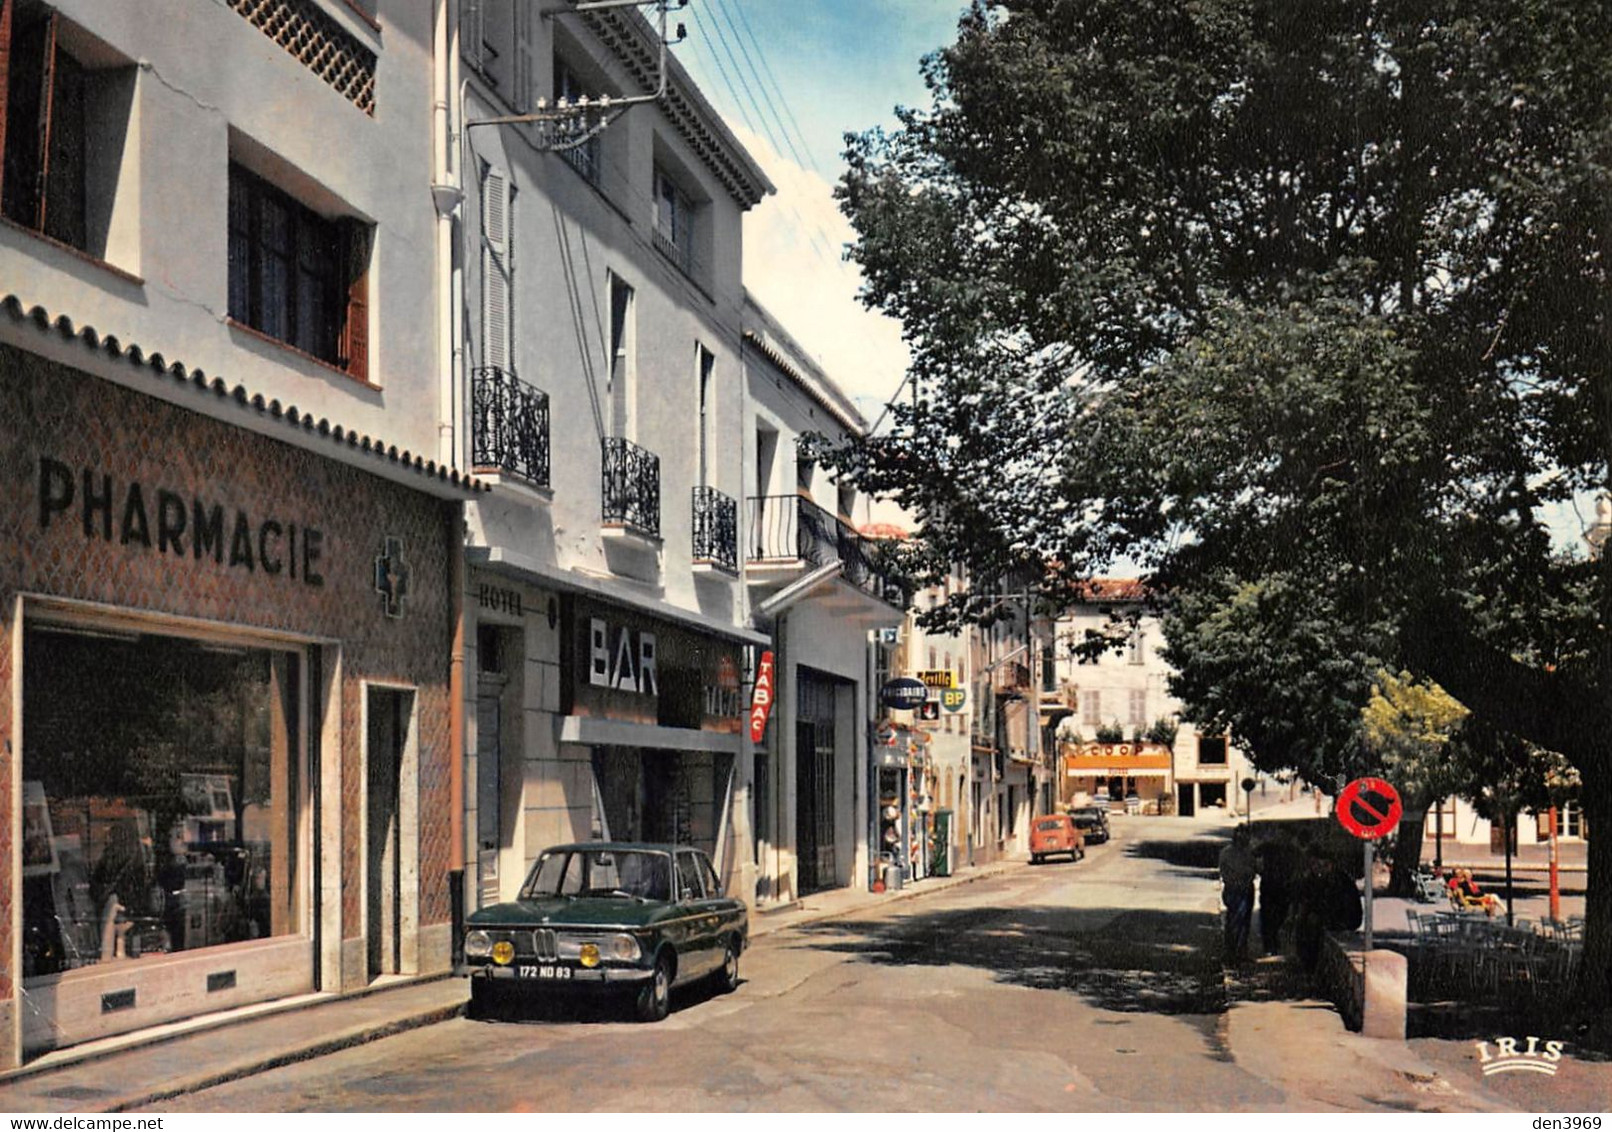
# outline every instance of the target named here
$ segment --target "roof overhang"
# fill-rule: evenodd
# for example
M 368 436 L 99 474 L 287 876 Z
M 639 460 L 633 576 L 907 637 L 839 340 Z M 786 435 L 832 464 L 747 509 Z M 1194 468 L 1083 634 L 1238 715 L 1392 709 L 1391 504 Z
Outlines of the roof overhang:
M 81 326 L 65 313 L 52 314 L 40 305 L 29 306 L 14 293 L 0 294 L 0 342 L 203 414 L 444 499 L 464 501 L 490 488 L 472 475 L 373 437 L 271 398 L 240 383 L 233 384 L 133 343 L 125 343 L 86 324 Z

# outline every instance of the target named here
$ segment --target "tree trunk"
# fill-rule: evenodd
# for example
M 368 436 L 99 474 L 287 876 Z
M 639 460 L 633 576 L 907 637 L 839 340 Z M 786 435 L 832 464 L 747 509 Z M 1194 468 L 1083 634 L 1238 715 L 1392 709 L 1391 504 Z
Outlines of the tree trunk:
M 1425 829 L 1426 810 L 1413 813 L 1407 811 L 1403 816 L 1396 832 L 1389 884 L 1386 895 L 1400 897 L 1414 897 L 1415 892 L 1413 876 L 1419 865 Z

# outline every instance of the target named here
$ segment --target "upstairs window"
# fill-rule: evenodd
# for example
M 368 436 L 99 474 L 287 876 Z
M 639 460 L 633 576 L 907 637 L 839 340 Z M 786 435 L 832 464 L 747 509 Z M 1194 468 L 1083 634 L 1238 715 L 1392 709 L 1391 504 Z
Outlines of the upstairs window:
M 558 154 L 591 184 L 598 185 L 601 177 L 601 139 L 599 134 L 590 132 L 594 123 L 591 117 L 578 114 L 556 121 L 553 128 Z M 598 92 L 585 85 L 574 69 L 561 58 L 556 58 L 554 66 L 554 104 L 577 105 L 582 99 L 597 100 Z
M 690 199 L 665 171 L 657 167 L 654 177 L 654 199 L 655 203 L 654 240 L 656 247 L 669 258 L 687 275 L 693 275 L 694 207 Z
M 229 315 L 233 320 L 362 380 L 368 380 L 367 347 L 368 304 L 367 299 L 368 226 L 349 220 L 326 219 L 240 166 L 231 165 L 229 177 Z
M 1198 761 L 1200 765 L 1225 765 L 1227 761 L 1227 738 L 1223 736 L 1199 736 Z
M 3 163 L 0 167 L 0 211 L 6 219 L 97 258 L 108 258 L 117 186 L 123 163 L 123 144 L 134 87 L 134 67 L 51 9 L 29 0 L 0 0 L 0 140 L 3 144 Z

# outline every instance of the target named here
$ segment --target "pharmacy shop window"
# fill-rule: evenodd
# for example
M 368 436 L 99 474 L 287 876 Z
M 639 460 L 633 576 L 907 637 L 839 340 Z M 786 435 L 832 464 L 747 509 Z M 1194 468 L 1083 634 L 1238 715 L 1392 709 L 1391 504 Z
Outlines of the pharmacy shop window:
M 304 928 L 298 808 L 305 790 L 302 736 L 302 655 L 287 648 L 226 644 L 146 631 L 34 620 L 23 631 L 23 966 L 25 976 L 42 976 L 89 966 L 297 933 Z

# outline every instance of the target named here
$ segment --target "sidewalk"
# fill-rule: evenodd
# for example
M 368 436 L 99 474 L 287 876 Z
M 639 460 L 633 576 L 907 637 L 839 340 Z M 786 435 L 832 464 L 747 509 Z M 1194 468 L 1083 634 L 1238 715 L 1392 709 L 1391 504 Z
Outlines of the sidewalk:
M 463 1012 L 469 992 L 464 977 L 441 976 L 422 980 L 396 980 L 358 994 L 308 996 L 190 1020 L 46 1054 L 20 1069 L 0 1075 L 0 1113 L 119 1112 L 149 1104 L 456 1017 Z M 928 895 L 1023 867 L 1024 858 L 1010 858 L 951 875 L 917 881 L 898 892 L 876 894 L 844 889 L 810 895 L 782 908 L 752 914 L 750 928 L 752 940 L 801 925 Z

